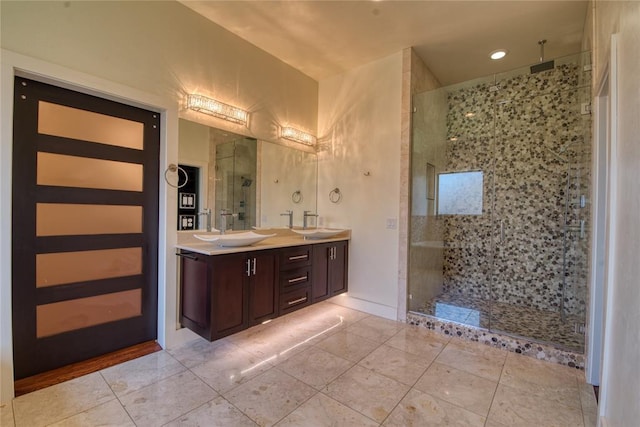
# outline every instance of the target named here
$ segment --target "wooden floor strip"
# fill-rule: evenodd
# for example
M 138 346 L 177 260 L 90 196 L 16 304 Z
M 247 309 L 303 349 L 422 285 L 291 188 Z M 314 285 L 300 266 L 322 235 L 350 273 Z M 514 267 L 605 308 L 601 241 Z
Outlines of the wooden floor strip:
M 14 388 L 16 397 L 47 387 L 104 369 L 117 364 L 121 363 L 149 354 L 162 350 L 162 347 L 155 341 L 150 341 L 80 362 L 72 364 L 26 378 L 18 380 L 14 382 Z

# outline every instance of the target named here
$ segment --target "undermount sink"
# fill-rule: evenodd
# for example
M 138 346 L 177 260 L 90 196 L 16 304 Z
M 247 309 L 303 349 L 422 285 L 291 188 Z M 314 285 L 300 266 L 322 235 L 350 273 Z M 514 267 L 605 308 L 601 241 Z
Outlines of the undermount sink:
M 346 230 L 340 229 L 333 229 L 317 228 L 315 229 L 302 230 L 292 229 L 293 233 L 294 232 L 301 235 L 306 239 L 324 239 L 333 237 L 345 231 Z
M 222 247 L 236 247 L 249 246 L 262 241 L 268 238 L 276 236 L 276 234 L 271 234 L 267 235 L 255 233 L 255 232 L 250 231 L 248 232 L 237 233 L 218 235 L 202 235 L 194 234 L 194 237 L 200 240 L 207 242 L 214 243 Z

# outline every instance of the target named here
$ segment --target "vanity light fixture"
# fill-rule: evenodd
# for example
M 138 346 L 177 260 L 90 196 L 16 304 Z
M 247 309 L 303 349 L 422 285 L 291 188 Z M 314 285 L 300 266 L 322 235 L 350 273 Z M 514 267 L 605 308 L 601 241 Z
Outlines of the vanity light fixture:
M 294 128 L 290 127 L 281 127 L 281 132 L 280 134 L 281 138 L 287 139 L 310 146 L 315 145 L 316 141 L 316 137 L 310 134 Z
M 225 120 L 240 124 L 247 125 L 249 113 L 244 110 L 202 95 L 190 94 L 187 99 L 187 108 L 206 114 L 208 114 Z
M 498 60 L 503 58 L 507 55 L 508 51 L 505 49 L 501 49 L 491 52 L 490 55 L 489 55 L 492 60 Z

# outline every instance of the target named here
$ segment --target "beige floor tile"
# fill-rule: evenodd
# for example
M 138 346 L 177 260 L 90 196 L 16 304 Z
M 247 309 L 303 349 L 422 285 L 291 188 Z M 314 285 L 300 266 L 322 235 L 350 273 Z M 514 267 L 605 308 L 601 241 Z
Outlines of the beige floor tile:
M 311 347 L 295 355 L 287 360 L 283 363 L 278 365 L 278 368 L 309 385 L 317 389 L 321 389 L 334 379 L 343 373 L 353 365 L 354 363 L 316 347 Z
M 483 427 L 486 419 L 474 413 L 438 399 L 430 395 L 414 389 L 412 389 L 394 410 L 383 425 L 403 427 L 407 426 L 424 427 L 436 426 Z
M 308 331 L 301 326 L 299 321 L 297 325 L 287 325 L 276 319 L 276 320 L 254 331 L 250 330 L 242 332 L 229 338 L 232 343 L 246 351 L 262 359 L 274 360 L 278 359 L 281 361 L 309 347 L 313 338 L 316 333 Z
M 578 384 L 579 393 L 581 404 L 583 410 L 588 409 L 597 409 L 597 402 L 593 385 L 582 382 Z
M 594 411 L 583 412 L 583 422 L 585 427 L 596 427 L 597 425 L 597 420 L 598 418 L 597 411 L 593 410 Z
M 76 427 L 97 426 L 130 427 L 135 427 L 135 425 L 125 410 L 117 399 L 113 400 L 66 419 L 50 426 L 55 427 Z
M 357 362 L 381 345 L 378 342 L 372 341 L 347 330 L 343 330 L 317 343 L 316 346 L 335 355 L 354 362 Z
M 403 351 L 385 344 L 379 347 L 359 362 L 360 366 L 367 368 L 407 385 L 412 386 L 426 370 L 429 365 L 429 361 L 424 360 L 418 356 Z
M 449 341 L 448 337 L 436 333 L 425 328 L 414 326 L 409 326 L 400 331 L 385 343 L 386 344 L 404 351 L 417 355 L 430 362 L 435 359 Z
M 489 352 L 486 353 L 477 348 L 469 347 L 451 346 L 455 339 L 446 346 L 438 356 L 435 361 L 476 375 L 492 381 L 497 381 L 500 377 L 504 362 L 505 355 L 501 354 L 496 355 Z
M 187 369 L 169 354 L 163 351 L 159 351 L 100 371 L 102 375 L 116 395 L 120 397 L 163 379 L 184 371 Z
M 327 395 L 378 422 L 383 421 L 407 392 L 410 387 L 357 365 L 328 385 L 324 391 Z
M 563 405 L 553 400 L 540 397 L 519 389 L 499 384 L 489 414 L 489 419 L 513 427 L 519 426 L 572 427 L 579 427 L 583 426 L 582 410 Z
M 452 337 L 446 347 L 453 348 L 492 359 L 501 360 L 503 364 L 509 354 L 516 354 L 505 350 L 491 346 L 481 342 L 473 341 Z
M 299 407 L 276 425 L 279 427 L 286 427 L 284 426 L 297 427 L 301 426 L 308 427 L 349 427 L 358 426 L 369 427 L 378 426 L 378 423 L 355 411 L 320 392 Z
M 592 385 L 585 383 L 583 379 L 578 385 L 581 404 L 581 408 L 583 413 L 583 419 L 585 427 L 594 427 L 597 425 L 598 411 L 597 403 L 594 390 Z
M 550 399 L 571 407 L 581 408 L 580 397 L 575 374 L 572 368 L 515 354 L 508 354 L 499 383 L 512 387 L 517 388 L 540 397 Z
M 162 380 L 151 385 L 126 395 L 119 399 L 137 426 L 153 426 L 162 425 L 184 414 L 217 397 L 217 393 L 198 378 L 192 373 L 187 371 Z
M 0 426 L 14 427 L 14 423 L 13 408 L 11 403 L 10 403 L 0 405 Z
M 166 351 L 186 367 L 190 368 L 216 358 L 233 348 L 236 348 L 225 339 L 218 340 L 213 342 L 209 342 L 203 338 L 198 338 L 196 339 L 176 348 L 169 349 Z
M 96 372 L 16 398 L 13 402 L 15 422 L 17 427 L 25 426 L 30 427 L 44 426 L 64 419 L 114 399 L 115 396 L 101 375 Z
M 437 363 L 433 363 L 426 372 L 419 380 L 414 387 L 419 390 L 432 395 L 440 399 L 464 408 L 484 417 L 488 415 L 489 409 L 498 383 L 449 366 Z
M 256 427 L 255 423 L 221 396 L 220 396 L 189 412 L 170 423 L 166 424 L 165 427 L 189 426 L 190 427 L 226 427 L 230 426 L 237 427 Z
M 407 327 L 405 324 L 395 321 L 375 316 L 369 316 L 347 327 L 347 331 L 354 333 L 368 339 L 379 343 L 383 343 L 395 335 L 399 331 Z
M 260 426 L 271 426 L 286 416 L 309 398 L 316 393 L 316 390 L 276 368 L 272 369 L 248 381 L 224 395 L 226 399 L 248 416 Z
M 347 326 L 370 316 L 369 314 L 334 303 L 326 300 L 323 304 L 322 311 L 328 313 L 328 315 L 336 317 L 341 318 Z
M 487 419 L 487 420 L 484 427 L 511 427 L 491 419 Z
M 247 352 L 234 345 L 207 362 L 191 368 L 191 371 L 199 377 L 215 390 L 221 394 L 226 392 L 271 368 L 274 358 L 263 358 Z
M 504 367 L 503 377 L 501 381 L 508 385 L 508 381 L 515 381 L 546 386 L 571 386 L 576 389 L 578 383 L 575 373 L 576 369 L 558 364 L 535 359 L 514 353 L 508 353 Z

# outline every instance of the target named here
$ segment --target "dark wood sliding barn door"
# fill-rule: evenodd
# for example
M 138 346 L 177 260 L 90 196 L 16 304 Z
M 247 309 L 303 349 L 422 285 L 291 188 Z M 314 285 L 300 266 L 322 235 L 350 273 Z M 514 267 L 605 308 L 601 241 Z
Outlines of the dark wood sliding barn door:
M 160 114 L 23 78 L 16 77 L 14 94 L 12 260 L 13 333 L 15 378 L 19 379 L 156 338 L 157 310 L 158 197 Z

